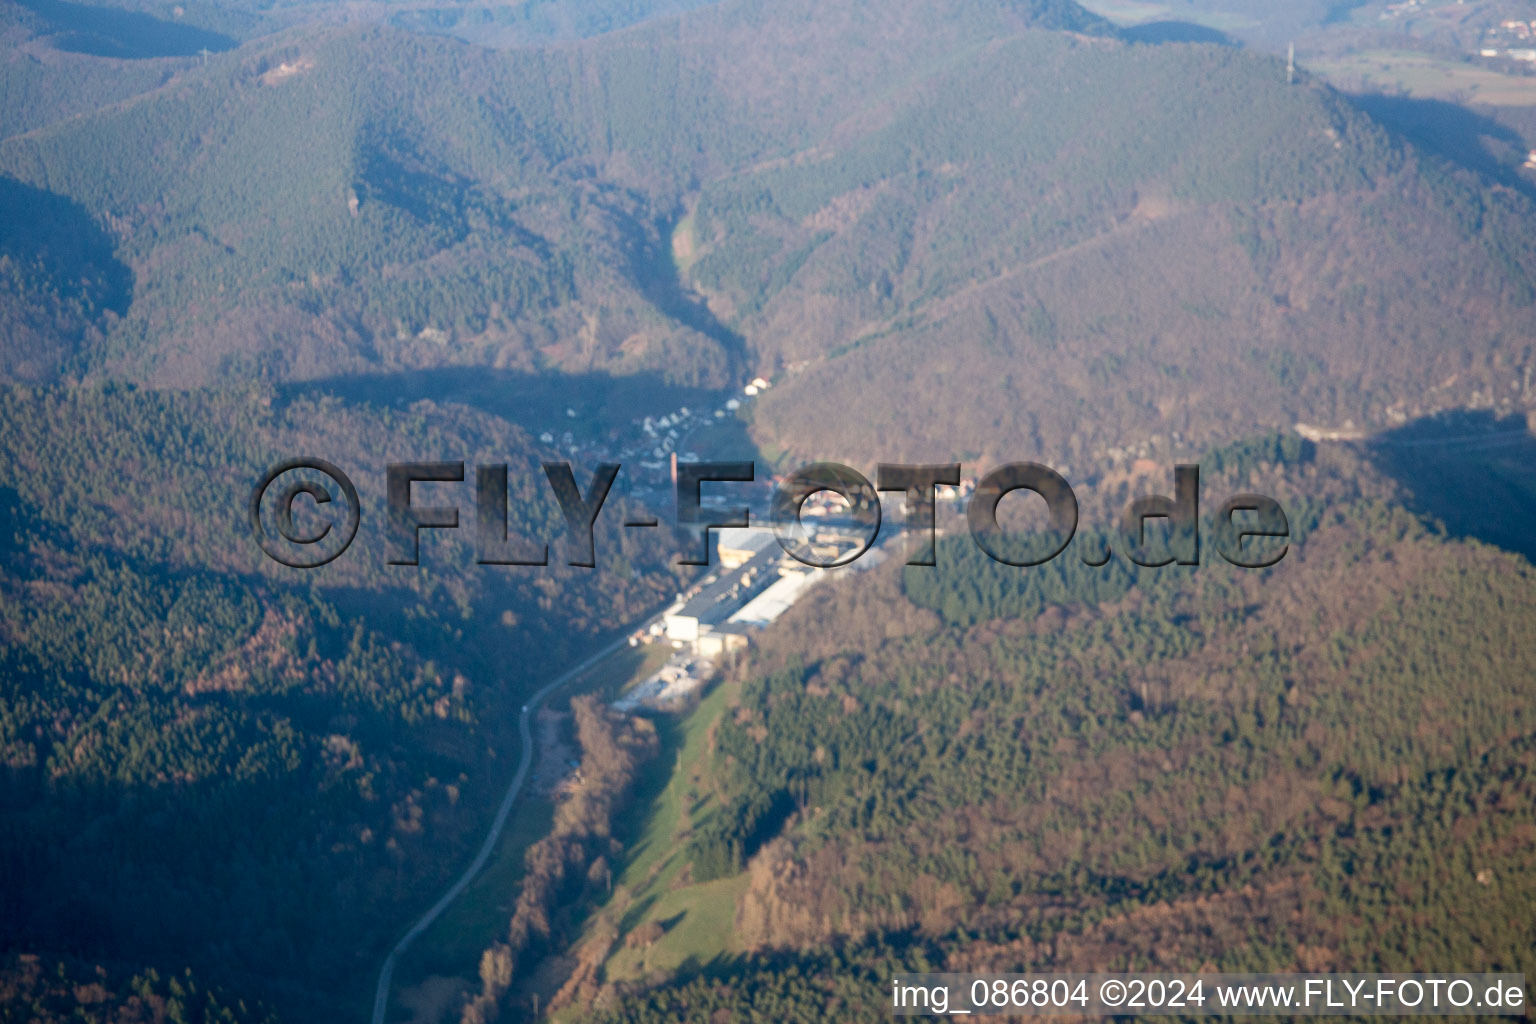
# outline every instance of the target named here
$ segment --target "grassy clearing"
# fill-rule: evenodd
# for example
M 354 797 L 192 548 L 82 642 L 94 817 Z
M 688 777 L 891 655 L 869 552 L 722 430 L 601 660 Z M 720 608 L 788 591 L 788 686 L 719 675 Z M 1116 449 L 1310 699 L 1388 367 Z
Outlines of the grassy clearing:
M 671 242 L 673 258 L 679 277 L 685 277 L 698 257 L 698 243 L 696 233 L 696 221 L 694 213 L 690 212 L 678 222 L 672 234 Z
M 760 454 L 749 433 L 749 423 L 739 411 L 708 422 L 694 430 L 688 437 L 688 446 L 705 458 L 721 460 L 732 459 L 756 459 Z
M 1119 25 L 1134 25 L 1171 18 L 1173 9 L 1168 4 L 1151 2 L 1143 0 L 1083 0 L 1081 6 Z
M 637 903 L 649 894 L 645 887 L 660 879 L 663 872 L 670 878 L 681 866 L 677 839 L 687 831 L 707 800 L 689 803 L 688 794 L 699 789 L 699 771 L 709 728 L 719 716 L 737 687 L 727 684 L 715 688 L 683 720 L 659 723 L 663 740 L 663 754 L 652 762 L 651 777 L 643 781 L 641 790 L 656 793 L 648 805 L 642 800 L 635 803 L 643 815 L 636 842 L 631 846 L 629 859 L 616 880 L 617 884 L 630 889 Z
M 1323 76 L 1339 88 L 1379 91 L 1404 91 L 1417 98 L 1436 98 L 1500 106 L 1536 106 L 1536 77 L 1510 75 L 1472 64 L 1435 58 L 1421 53 L 1381 50 L 1305 61 L 1307 68 Z
M 604 967 L 608 979 L 639 979 L 654 971 L 672 972 L 703 966 L 720 954 L 735 950 L 730 941 L 737 901 L 748 884 L 748 877 L 744 874 L 663 893 L 652 906 L 644 919 L 659 921 L 665 930 L 661 938 L 646 948 L 618 948 Z
M 673 652 L 667 643 L 654 643 L 649 645 L 622 649 L 599 663 L 572 684 L 570 695 L 585 693 L 595 694 L 605 701 L 611 701 L 655 672 Z
M 715 688 L 686 717 L 658 722 L 664 748 L 639 790 L 634 821 L 627 823 L 636 839 L 629 845 L 629 857 L 616 878 L 614 898 L 599 913 L 616 922 L 623 937 L 649 922 L 657 922 L 665 932 L 659 940 L 644 949 L 625 948 L 622 938 L 603 969 L 607 980 L 639 978 L 652 969 L 673 969 L 706 962 L 720 952 L 733 950 L 731 932 L 736 902 L 746 881 L 745 875 L 698 885 L 678 884 L 686 863 L 684 851 L 692 826 L 711 809 L 703 770 L 709 730 L 731 702 L 738 687 L 728 683 Z

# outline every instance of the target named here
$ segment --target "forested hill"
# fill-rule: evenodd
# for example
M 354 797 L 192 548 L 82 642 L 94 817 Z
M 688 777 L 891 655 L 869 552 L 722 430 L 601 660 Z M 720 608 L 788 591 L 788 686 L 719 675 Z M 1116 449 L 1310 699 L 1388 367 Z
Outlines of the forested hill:
M 1025 32 L 938 71 L 795 159 L 706 184 L 680 232 L 690 279 L 781 381 L 757 411 L 756 436 L 800 458 L 924 459 L 949 451 L 998 461 L 1027 451 L 1098 468 L 1130 437 L 1174 451 L 1180 438 L 1218 443 L 1237 421 L 1253 427 L 1308 422 L 1388 426 L 1457 404 L 1532 402 L 1535 258 L 1531 198 L 1417 152 L 1321 85 L 1287 86 L 1279 63 L 1241 51 L 1199 46 L 1131 46 Z M 840 411 L 851 380 L 872 400 L 852 423 Z
M 1367 465 L 1326 452 L 1313 464 L 1211 473 L 1223 486 L 1245 478 L 1280 496 L 1294 512 L 1294 552 L 1274 570 L 1251 574 L 1210 560 L 1193 570 L 1086 569 L 1070 554 L 1064 567 L 976 569 L 985 560 L 963 534 L 940 541 L 939 567 L 886 566 L 850 584 L 825 585 L 771 628 L 750 658 L 694 713 L 689 738 L 615 887 L 564 962 L 582 964 L 564 995 L 601 1022 L 878 1020 L 889 1013 L 889 978 L 899 971 L 1431 971 L 1442 965 L 1529 973 L 1536 944 L 1536 729 L 1528 623 L 1536 609 L 1531 563 L 1481 544 L 1449 540 L 1408 514 Z M 525 1007 L 538 981 L 531 971 L 512 1007 Z
M 368 369 L 475 361 L 507 368 L 668 370 L 686 381 L 722 383 L 724 361 L 716 342 L 658 312 L 629 273 L 657 243 L 650 215 L 636 197 L 577 168 L 556 167 L 586 152 L 566 104 L 533 87 L 523 68 L 449 42 L 388 30 L 330 30 L 221 57 L 130 103 L 7 141 L 3 161 L 12 173 L 72 199 L 111 230 L 119 258 L 132 269 L 132 305 L 84 337 L 83 366 L 169 383 L 204 383 L 233 375 L 302 378 Z M 575 301 L 588 293 L 603 316 L 584 319 Z
M 102 388 L 0 388 L 0 876 L 0 1020 L 68 1019 L 76 1003 L 115 1007 L 113 1020 L 259 1020 L 271 1009 L 287 1020 L 352 1019 L 363 1005 L 384 950 L 472 855 L 516 751 L 512 722 L 532 683 L 576 659 L 593 638 L 644 614 L 673 592 L 664 551 L 609 532 L 600 538 L 600 575 L 559 565 L 559 513 L 536 492 L 537 451 L 517 429 L 485 415 L 424 404 L 397 414 L 325 399 L 277 402 L 267 389 L 167 393 L 113 385 Z M 384 564 L 383 462 L 426 456 L 512 462 L 511 534 L 555 541 L 556 565 L 535 569 L 477 566 L 466 539 L 424 538 L 421 569 Z M 364 497 L 363 528 L 347 555 L 312 573 L 279 567 L 260 553 L 243 516 L 250 487 L 277 458 L 319 452 L 346 468 Z

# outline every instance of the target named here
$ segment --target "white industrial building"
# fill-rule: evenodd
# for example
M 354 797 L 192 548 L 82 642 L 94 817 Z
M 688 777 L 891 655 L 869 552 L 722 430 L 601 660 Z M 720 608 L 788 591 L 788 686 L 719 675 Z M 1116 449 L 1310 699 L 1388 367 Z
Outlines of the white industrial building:
M 782 555 L 775 547 L 752 556 L 747 562 L 728 570 L 722 569 L 718 578 L 706 585 L 699 593 L 679 607 L 669 611 L 663 618 L 668 639 L 693 645 L 714 627 L 727 621 L 730 616 L 775 580 Z
M 764 628 L 780 616 L 812 586 L 820 581 L 826 570 L 816 569 L 803 572 L 787 572 L 728 618 L 727 623 Z
M 762 527 L 732 527 L 714 530 L 717 558 L 722 569 L 733 569 L 745 564 L 754 557 L 777 546 L 777 541 L 769 529 Z

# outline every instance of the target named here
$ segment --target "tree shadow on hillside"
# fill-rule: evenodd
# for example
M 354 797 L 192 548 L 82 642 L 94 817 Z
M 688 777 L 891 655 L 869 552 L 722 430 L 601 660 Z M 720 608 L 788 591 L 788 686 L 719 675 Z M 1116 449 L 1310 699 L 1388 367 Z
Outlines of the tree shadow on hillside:
M 52 42 L 56 49 L 93 56 L 129 59 L 196 56 L 203 51 L 221 52 L 233 49 L 237 41 L 227 36 L 191 25 L 165 21 L 144 13 L 56 0 L 16 0 L 19 4 L 45 20 L 50 30 L 62 34 Z
M 1354 11 L 1367 5 L 1368 0 L 1340 0 L 1330 5 L 1323 18 L 1321 24 L 1325 26 L 1348 23 L 1353 12 Z
M 1122 37 L 1131 42 L 1149 44 L 1184 43 L 1201 43 L 1240 48 L 1240 43 L 1221 31 L 1196 23 L 1173 20 L 1151 22 L 1126 28 L 1121 31 Z
M 106 778 L 50 777 L 44 765 L 0 766 L 6 801 L 0 807 L 0 872 L 24 883 L 0 886 L 0 942 L 6 950 L 48 950 L 109 965 L 174 963 L 213 984 L 233 988 L 272 1006 L 287 1019 L 347 1019 L 378 961 L 423 897 L 419 890 L 375 902 L 346 899 L 344 882 L 364 877 L 365 866 L 326 854 L 312 836 L 339 834 L 336 800 L 323 792 L 306 801 L 290 775 L 240 777 L 207 775 L 160 785 Z M 161 745 L 155 735 L 124 728 L 121 742 L 151 758 Z M 429 892 L 440 884 L 435 874 L 422 873 L 409 880 Z M 366 866 L 367 878 L 392 877 L 376 862 Z M 438 853 L 416 853 L 417 864 L 428 864 Z
M 1536 565 L 1536 436 L 1523 416 L 1500 417 L 1489 411 L 1461 411 L 1451 414 L 1424 419 L 1378 436 L 1366 446 L 1376 464 L 1401 484 L 1409 496 L 1409 507 L 1417 514 L 1442 525 L 1451 537 L 1477 540 L 1519 554 Z
M 7 177 L 0 177 L 0 254 L 25 274 L 39 275 L 36 285 L 77 306 L 87 318 L 104 311 L 125 314 L 132 300 L 134 283 L 132 271 L 116 257 L 114 241 L 83 206 L 68 198 Z
M 600 373 L 539 373 L 474 366 L 449 366 L 406 371 L 345 375 L 284 384 L 282 391 L 285 401 L 308 395 L 331 394 L 350 401 L 385 407 L 405 407 L 422 400 L 466 405 L 509 420 L 537 433 L 548 430 L 558 433 L 579 426 L 585 435 L 632 434 L 631 420 L 672 414 L 684 407 L 710 418 L 734 394 L 723 390 L 674 385 L 655 372 L 619 376 Z M 747 458 L 755 451 L 709 452 L 711 458 Z
M 1491 179 L 1536 200 L 1536 187 L 1518 173 L 1518 166 L 1526 160 L 1527 148 L 1519 135 L 1509 127 L 1472 109 L 1444 100 L 1370 94 L 1357 94 L 1349 97 L 1355 105 L 1381 124 L 1405 136 L 1422 148 L 1482 174 Z

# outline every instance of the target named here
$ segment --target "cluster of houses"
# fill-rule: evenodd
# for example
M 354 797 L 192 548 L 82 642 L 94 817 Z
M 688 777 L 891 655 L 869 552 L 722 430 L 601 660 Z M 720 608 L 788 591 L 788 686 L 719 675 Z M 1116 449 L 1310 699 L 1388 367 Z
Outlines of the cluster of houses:
M 1499 25 L 1502 31 L 1522 40 L 1529 40 L 1536 36 L 1536 23 L 1517 20 L 1506 20 Z
M 633 420 L 633 433 L 610 429 L 606 439 L 582 439 L 578 430 L 551 427 L 539 433 L 539 440 L 569 456 L 586 461 L 616 461 L 635 470 L 653 486 L 665 486 L 675 472 L 676 464 L 699 461 L 699 456 L 685 447 L 690 434 L 705 426 L 734 416 L 744 402 L 771 388 L 771 383 L 763 377 L 756 377 L 742 388 L 740 396 L 727 398 L 715 408 L 697 409 L 686 406 Z M 576 409 L 568 408 L 565 415 L 572 420 L 581 418 Z
M 1536 63 L 1536 47 L 1521 44 L 1529 44 L 1536 39 L 1536 21 L 1529 21 L 1511 19 L 1503 21 L 1496 29 L 1489 31 L 1478 54 L 1486 58 L 1505 58 L 1530 63 Z

